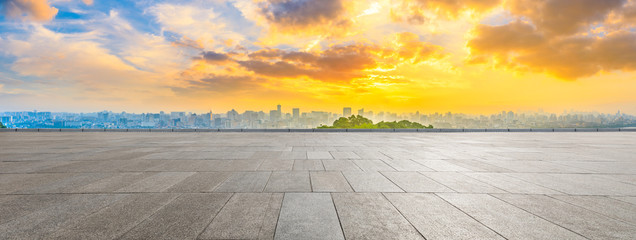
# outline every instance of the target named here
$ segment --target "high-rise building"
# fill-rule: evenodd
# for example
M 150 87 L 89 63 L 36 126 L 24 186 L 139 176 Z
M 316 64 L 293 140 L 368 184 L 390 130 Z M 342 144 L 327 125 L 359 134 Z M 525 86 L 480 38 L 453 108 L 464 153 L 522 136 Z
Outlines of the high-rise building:
M 352 115 L 351 112 L 352 112 L 351 107 L 347 107 L 343 108 L 343 117 L 348 117 Z
M 277 110 L 279 115 L 282 115 L 282 111 L 281 110 L 282 108 L 280 104 L 277 105 Z
M 293 118 L 294 120 L 298 120 L 300 116 L 299 108 L 293 108 Z
M 280 120 L 281 116 L 279 111 L 277 110 L 271 110 L 270 113 L 270 121 L 276 121 Z
M 364 116 L 364 108 L 358 110 L 358 115 L 360 116 Z

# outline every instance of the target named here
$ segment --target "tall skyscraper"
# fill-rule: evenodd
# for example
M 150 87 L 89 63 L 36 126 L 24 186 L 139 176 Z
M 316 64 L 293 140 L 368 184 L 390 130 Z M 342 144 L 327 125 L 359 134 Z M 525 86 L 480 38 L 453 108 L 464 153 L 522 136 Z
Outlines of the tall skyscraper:
M 364 114 L 364 108 L 358 110 L 358 114 L 359 116 L 363 116 Z
M 351 107 L 347 107 L 343 108 L 343 117 L 349 117 L 353 114 L 350 113 L 352 112 Z
M 277 110 L 279 115 L 282 115 L 282 111 L 281 110 L 282 108 L 280 104 L 277 105 Z
M 300 108 L 293 108 L 293 118 L 294 120 L 298 120 L 300 116 L 299 109 Z

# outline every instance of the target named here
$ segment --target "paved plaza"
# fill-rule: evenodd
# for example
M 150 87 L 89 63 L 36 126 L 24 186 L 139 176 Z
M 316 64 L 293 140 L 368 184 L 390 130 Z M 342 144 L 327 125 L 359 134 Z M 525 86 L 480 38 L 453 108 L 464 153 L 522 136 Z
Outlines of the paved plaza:
M 0 132 L 0 239 L 634 239 L 636 235 L 636 132 L 504 133 L 135 133 L 71 133 L 67 132 L 43 133 Z

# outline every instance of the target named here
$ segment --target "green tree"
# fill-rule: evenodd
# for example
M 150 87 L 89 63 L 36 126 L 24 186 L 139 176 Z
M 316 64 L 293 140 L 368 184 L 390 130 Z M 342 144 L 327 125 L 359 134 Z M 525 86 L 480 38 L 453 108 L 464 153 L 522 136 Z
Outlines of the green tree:
M 317 128 L 348 128 L 369 129 L 382 128 L 386 129 L 403 128 L 433 128 L 432 125 L 425 126 L 419 123 L 415 122 L 411 122 L 407 120 L 402 120 L 398 122 L 395 121 L 391 122 L 384 122 L 384 121 L 374 124 L 371 120 L 358 115 L 353 115 L 347 118 L 345 117 L 338 118 L 331 126 L 322 125 Z
M 0 122 L 0 128 L 8 128 L 4 125 L 2 124 L 4 123 Z

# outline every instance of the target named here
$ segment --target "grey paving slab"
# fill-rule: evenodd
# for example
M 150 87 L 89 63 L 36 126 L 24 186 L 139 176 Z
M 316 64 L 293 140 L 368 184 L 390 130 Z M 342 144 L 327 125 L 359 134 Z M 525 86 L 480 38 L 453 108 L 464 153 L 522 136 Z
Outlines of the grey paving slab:
M 308 171 L 287 171 L 283 172 L 272 172 L 272 173 L 266 186 L 265 187 L 264 192 L 311 192 L 311 187 L 309 173 Z
M 514 195 L 503 194 L 494 196 L 500 199 L 532 213 L 590 239 L 632 239 L 636 234 L 636 226 L 631 224 L 602 215 L 547 196 L 539 195 Z
M 68 164 L 68 161 L 26 161 L 22 162 L 0 162 L 0 173 L 27 173 L 40 172 L 44 170 Z
M 271 172 L 234 172 L 228 179 L 212 191 L 217 192 L 262 192 L 266 185 L 271 174 Z
M 287 171 L 292 170 L 294 164 L 294 160 L 288 159 L 267 159 L 262 161 L 262 163 L 258 168 L 259 171 Z
M 123 195 L 104 195 L 83 194 L 70 197 L 67 201 L 62 202 L 43 209 L 38 210 L 24 216 L 16 218 L 4 224 L 0 225 L 0 239 L 37 239 L 49 236 L 75 219 L 78 219 L 91 214 L 106 206 L 115 202 L 123 197 Z
M 386 197 L 419 232 L 427 239 L 505 239 L 495 232 L 439 197 L 435 194 L 415 193 L 384 193 Z
M 238 171 L 255 171 L 262 164 L 263 160 L 253 159 L 255 160 L 221 160 L 215 161 L 213 162 L 214 170 L 215 171 L 229 171 L 233 172 Z
M 307 154 L 307 158 L 310 159 L 321 159 L 319 160 L 326 159 L 333 159 L 332 155 L 327 151 L 308 151 Z
M 83 218 L 78 219 L 51 235 L 55 239 L 111 239 L 118 238 L 153 214 L 159 209 L 179 196 L 177 194 L 163 193 L 150 193 L 148 194 L 130 194 L 126 195 L 120 200 L 90 215 Z
M 325 172 L 310 172 L 311 181 L 312 187 L 313 192 L 354 192 L 350 185 L 340 171 L 327 171 Z
M 136 182 L 153 175 L 156 173 L 144 172 L 127 172 L 123 173 L 117 173 L 110 177 L 99 180 L 75 189 L 70 192 L 77 193 L 102 193 L 113 192 L 129 185 L 132 183 Z
M 354 150 L 354 152 L 355 154 L 361 157 L 361 159 L 374 159 L 379 160 L 392 159 L 379 151 L 372 150 L 368 151 Z
M 275 239 L 344 239 L 344 237 L 331 195 L 328 193 L 286 193 L 284 197 L 275 235 Z
M 51 184 L 53 182 L 59 181 L 63 179 L 70 177 L 75 174 L 69 173 L 44 173 L 40 174 L 0 174 L 0 194 L 5 194 L 19 192 L 25 192 L 30 189 L 37 188 L 41 189 L 43 185 Z
M 462 173 L 470 177 L 493 186 L 511 193 L 538 194 L 560 194 L 560 192 L 547 188 L 510 176 L 505 173 L 474 173 Z
M 355 153 L 356 152 L 350 151 L 331 151 L 330 154 L 336 159 L 359 159 L 362 158 Z
M 42 195 L 0 195 L 0 225 L 8 222 L 41 209 L 47 208 L 53 205 L 59 205 L 66 201 L 68 201 L 71 195 L 55 194 L 46 194 Z
M 27 193 L 31 194 L 38 193 L 67 193 L 74 192 L 75 190 L 93 182 L 112 176 L 112 174 L 106 173 L 77 173 L 68 176 L 62 179 L 55 181 L 51 181 L 32 188 L 19 191 L 15 193 Z
M 513 171 L 502 167 L 491 164 L 476 160 L 464 159 L 448 159 L 450 160 L 445 160 L 451 163 L 473 171 L 480 172 L 511 172 Z
M 424 239 L 420 234 L 400 213 L 381 193 L 333 193 L 332 195 L 341 224 L 344 232 L 345 238 L 350 239 Z
M 295 171 L 300 170 L 307 170 L 320 171 L 325 170 L 323 164 L 321 160 L 294 160 L 293 170 Z
M 3 132 L 0 136 L 0 238 L 37 239 L 115 239 L 134 228 L 139 237 L 164 235 L 164 230 L 178 228 L 165 236 L 175 239 L 195 238 L 194 231 L 204 232 L 202 238 L 274 239 L 284 192 L 294 191 L 301 194 L 367 191 L 386 197 L 374 205 L 367 203 L 348 206 L 356 216 L 357 221 L 342 220 L 343 207 L 336 205 L 336 214 L 345 225 L 344 236 L 350 238 L 406 238 L 390 224 L 405 221 L 421 232 L 427 238 L 498 238 L 478 229 L 476 222 L 510 239 L 565 239 L 585 236 L 591 239 L 623 238 L 632 232 L 626 226 L 635 226 L 636 186 L 636 133 L 616 132 L 591 133 L 571 132 L 518 133 L 513 132 L 432 133 L 270 132 L 101 132 Z M 237 197 L 221 209 L 216 217 L 208 216 L 205 198 L 171 201 L 182 194 L 210 192 Z M 313 201 L 305 199 L 285 209 L 292 217 L 308 208 L 307 213 L 326 214 L 312 210 L 323 204 L 302 205 Z M 366 232 L 360 230 L 388 222 L 388 227 Z M 511 204 L 493 197 L 509 196 Z M 248 197 L 240 191 L 266 197 Z M 327 225 L 309 224 L 311 230 Z M 403 190 L 408 193 L 390 194 L 386 192 Z M 377 206 L 385 205 L 398 207 L 392 210 Z M 305 221 L 289 221 L 290 226 Z M 261 193 L 266 190 L 278 193 Z
M 403 192 L 403 190 L 388 179 L 378 172 L 343 172 L 343 174 L 355 192 Z
M 145 178 L 139 181 L 133 183 L 116 191 L 117 192 L 162 192 L 166 190 L 174 185 L 195 174 L 194 172 L 160 172 Z
M 629 184 L 636 185 L 636 174 L 603 174 L 603 176 L 607 177 L 614 180 Z
M 548 174 L 526 173 L 511 173 L 510 175 L 524 180 L 530 182 L 568 194 L 575 195 L 604 195 L 627 196 L 636 196 L 636 185 L 629 184 L 614 180 L 603 175 L 591 174 Z
M 143 222 L 126 233 L 121 239 L 194 239 L 199 235 L 212 220 L 233 194 L 229 193 L 189 193 L 182 195 L 163 207 Z
M 537 161 L 519 160 L 515 161 L 509 160 L 482 160 L 485 162 L 517 172 L 525 172 L 530 173 L 534 172 L 543 173 L 592 173 L 592 171 L 562 164 L 546 161 Z
M 636 162 L 631 161 L 627 160 L 627 162 L 623 161 L 618 162 L 600 161 L 578 161 L 574 162 L 570 161 L 558 162 L 561 164 L 569 166 L 573 168 L 590 170 L 590 172 L 601 173 L 626 174 L 634 174 L 636 171 Z
M 353 161 L 358 167 L 364 171 L 395 171 L 395 169 L 385 163 L 381 160 L 353 160 Z
M 180 182 L 174 185 L 166 190 L 168 192 L 190 193 L 203 192 L 210 192 L 230 177 L 231 173 L 229 172 L 198 172 Z
M 143 171 L 161 171 L 184 172 L 209 171 L 213 171 L 217 170 L 216 166 L 217 161 L 213 160 L 161 160 L 162 163 L 146 169 Z
M 270 239 L 274 238 L 274 234 L 283 198 L 283 193 L 235 193 L 208 226 L 199 236 L 200 239 Z
M 501 235 L 507 239 L 586 239 L 580 235 L 512 205 L 486 194 L 469 194 L 447 193 L 439 193 L 438 195 L 478 221 Z
M 595 212 L 613 218 L 636 224 L 636 205 L 615 199 L 603 196 L 582 196 L 560 195 L 550 195 L 551 197 Z
M 254 159 L 277 159 L 281 157 L 282 151 L 256 151 L 258 152 L 254 152 L 254 154 L 249 158 Z
M 423 175 L 417 172 L 398 172 L 395 171 L 391 172 L 381 172 L 382 174 L 394 183 L 398 185 L 402 189 L 407 192 L 454 192 L 453 190 Z
M 326 171 L 361 171 L 361 170 L 353 161 L 349 160 L 322 160 L 323 165 Z
M 412 160 L 404 159 L 393 159 L 389 160 L 382 160 L 386 163 L 395 169 L 399 171 L 434 171 L 434 170 L 416 162 Z
M 124 172 L 134 172 L 147 171 L 147 169 L 158 166 L 166 163 L 164 162 L 166 161 L 158 160 L 145 160 L 141 159 L 139 160 L 128 160 L 121 164 L 119 170 L 119 171 Z
M 295 159 L 293 160 L 300 159 L 307 159 L 307 152 L 303 151 L 293 151 L 291 152 L 282 152 L 281 156 L 279 157 L 282 159 Z
M 620 200 L 624 202 L 630 203 L 636 205 L 636 197 L 622 196 L 613 196 L 612 198 Z
M 439 183 L 444 185 L 455 191 L 463 193 L 505 193 L 505 191 L 489 184 L 480 181 L 458 172 L 419 172 L 422 174 L 434 180 Z
M 473 170 L 471 170 L 460 166 L 449 162 L 450 161 L 442 160 L 423 160 L 416 159 L 412 160 L 414 161 L 436 171 L 443 171 L 464 172 L 469 172 Z

